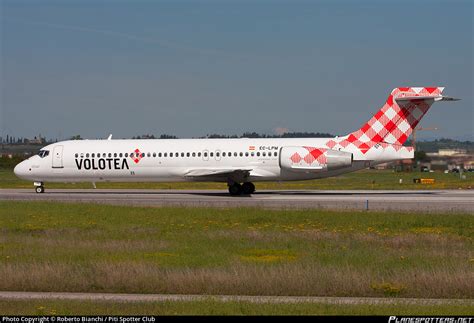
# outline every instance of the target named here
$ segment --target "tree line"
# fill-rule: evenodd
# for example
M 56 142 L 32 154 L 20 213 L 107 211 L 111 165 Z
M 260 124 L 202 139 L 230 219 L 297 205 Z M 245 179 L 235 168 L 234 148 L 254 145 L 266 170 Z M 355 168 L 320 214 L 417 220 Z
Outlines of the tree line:
M 8 134 L 4 137 L 0 135 L 0 143 L 3 144 L 44 144 L 53 142 L 53 140 L 52 139 L 48 140 L 44 137 L 40 136 L 36 136 L 32 139 L 24 137 L 16 137 Z
M 207 136 L 195 137 L 200 139 L 209 138 L 220 138 L 224 139 L 229 138 L 323 138 L 334 137 L 334 135 L 328 133 L 310 132 L 290 132 L 284 133 L 280 135 L 274 134 L 262 134 L 255 132 L 245 132 L 240 135 L 232 134 L 234 135 L 222 134 L 215 134 L 217 133 L 209 134 L 205 135 Z M 144 135 L 133 136 L 131 139 L 178 139 L 176 135 L 162 134 L 156 138 L 154 135 L 146 134 Z
M 334 137 L 334 135 L 328 133 L 310 132 L 288 132 L 280 135 L 272 134 L 262 134 L 255 132 L 245 132 L 240 135 L 232 134 L 234 135 L 212 133 L 205 136 L 195 137 L 193 138 L 238 138 L 321 138 Z M 18 137 L 7 135 L 4 137 L 0 136 L 0 143 L 5 144 L 46 144 L 59 141 L 58 139 L 54 140 L 39 136 L 32 139 L 24 137 Z M 178 135 L 164 134 L 157 136 L 153 134 L 143 134 L 141 135 L 132 136 L 131 139 L 179 139 Z M 78 134 L 67 138 L 69 140 L 83 140 L 82 136 Z

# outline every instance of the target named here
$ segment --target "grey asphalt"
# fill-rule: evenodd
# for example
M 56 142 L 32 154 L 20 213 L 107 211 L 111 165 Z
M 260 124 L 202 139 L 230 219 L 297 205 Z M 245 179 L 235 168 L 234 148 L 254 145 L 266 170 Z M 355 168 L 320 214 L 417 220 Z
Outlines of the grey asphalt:
M 430 212 L 442 211 L 463 212 L 474 213 L 474 190 L 443 190 L 421 191 L 388 190 L 380 191 L 361 191 L 339 190 L 328 191 L 318 190 L 305 190 L 285 191 L 273 190 L 259 191 L 250 196 L 231 197 L 226 191 L 210 190 L 154 190 L 132 189 L 50 189 L 46 188 L 46 192 L 41 194 L 35 193 L 33 189 L 0 189 L 0 200 L 33 201 L 51 201 L 85 203 L 100 203 L 116 205 L 151 206 L 223 207 L 260 207 L 274 209 L 309 209 L 313 208 L 330 209 L 382 210 Z
M 160 294 L 123 294 L 101 293 L 81 293 L 59 292 L 10 292 L 0 292 L 0 300 L 60 300 L 103 301 L 126 302 L 153 302 L 176 301 L 210 301 L 230 302 L 241 301 L 255 303 L 313 303 L 351 305 L 367 304 L 374 305 L 389 304 L 434 305 L 463 305 L 474 306 L 474 300 L 470 299 L 433 299 L 411 298 L 381 298 L 359 297 L 339 297 L 295 296 L 254 296 L 232 295 L 194 295 Z

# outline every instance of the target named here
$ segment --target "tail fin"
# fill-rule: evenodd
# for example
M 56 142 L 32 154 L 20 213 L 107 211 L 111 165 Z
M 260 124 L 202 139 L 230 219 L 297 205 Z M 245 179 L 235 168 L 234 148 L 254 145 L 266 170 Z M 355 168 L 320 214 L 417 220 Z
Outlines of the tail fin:
M 400 146 L 404 144 L 409 136 L 433 103 L 437 101 L 447 100 L 452 101 L 457 99 L 441 96 L 445 87 L 401 87 L 393 89 L 385 103 L 377 113 L 357 131 L 353 132 L 346 136 L 342 137 L 342 141 L 331 141 L 326 144 L 329 146 L 338 144 L 344 147 L 351 145 L 355 145 L 364 153 L 373 146 L 378 143 L 392 144 Z

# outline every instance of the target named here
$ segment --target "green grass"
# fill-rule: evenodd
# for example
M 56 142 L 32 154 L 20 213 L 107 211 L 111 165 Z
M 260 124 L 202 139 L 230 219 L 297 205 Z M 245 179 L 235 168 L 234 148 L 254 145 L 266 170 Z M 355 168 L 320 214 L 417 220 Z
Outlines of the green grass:
M 301 189 L 328 190 L 349 189 L 375 189 L 457 189 L 467 189 L 474 188 L 474 173 L 464 172 L 466 179 L 461 179 L 459 174 L 436 172 L 432 173 L 410 172 L 395 172 L 391 170 L 362 170 L 357 172 L 347 174 L 336 177 L 315 180 L 288 182 L 262 182 L 256 183 L 257 190 L 274 189 L 288 190 Z M 97 183 L 97 188 L 128 188 L 132 189 L 136 188 L 151 189 L 218 189 L 227 190 L 226 183 L 192 182 L 185 182 L 183 183 Z M 19 179 L 14 175 L 12 170 L 6 169 L 0 169 L 0 188 L 33 188 L 32 183 L 27 181 L 23 181 Z M 46 188 L 92 188 L 91 183 L 78 183 L 74 184 L 54 183 L 46 183 Z M 413 184 L 413 178 L 435 178 L 435 184 Z M 398 182 L 402 178 L 402 185 Z
M 171 302 L 158 302 L 126 303 L 102 301 L 48 301 L 44 300 L 24 301 L 14 300 L 8 301 L 0 300 L 0 312 L 4 315 L 427 315 L 431 316 L 440 315 L 446 316 L 451 315 L 459 315 L 468 316 L 474 314 L 473 306 L 466 305 L 408 305 L 404 304 L 384 305 L 337 305 L 304 303 L 290 304 L 258 304 L 246 302 L 235 302 L 201 301 L 187 302 L 183 301 Z
M 474 219 L 470 214 L 429 214 L 378 212 L 264 210 L 255 208 L 212 209 L 208 208 L 154 208 L 39 202 L 0 202 L 0 290 L 200 294 L 352 296 L 393 297 L 470 298 L 474 297 L 474 245 Z

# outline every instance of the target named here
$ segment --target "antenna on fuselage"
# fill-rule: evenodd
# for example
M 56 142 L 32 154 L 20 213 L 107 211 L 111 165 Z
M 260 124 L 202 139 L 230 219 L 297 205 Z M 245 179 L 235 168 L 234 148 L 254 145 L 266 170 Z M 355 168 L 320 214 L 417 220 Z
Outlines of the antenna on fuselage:
M 107 140 L 111 140 L 112 138 L 112 134 L 109 134 L 108 138 L 107 139 Z

